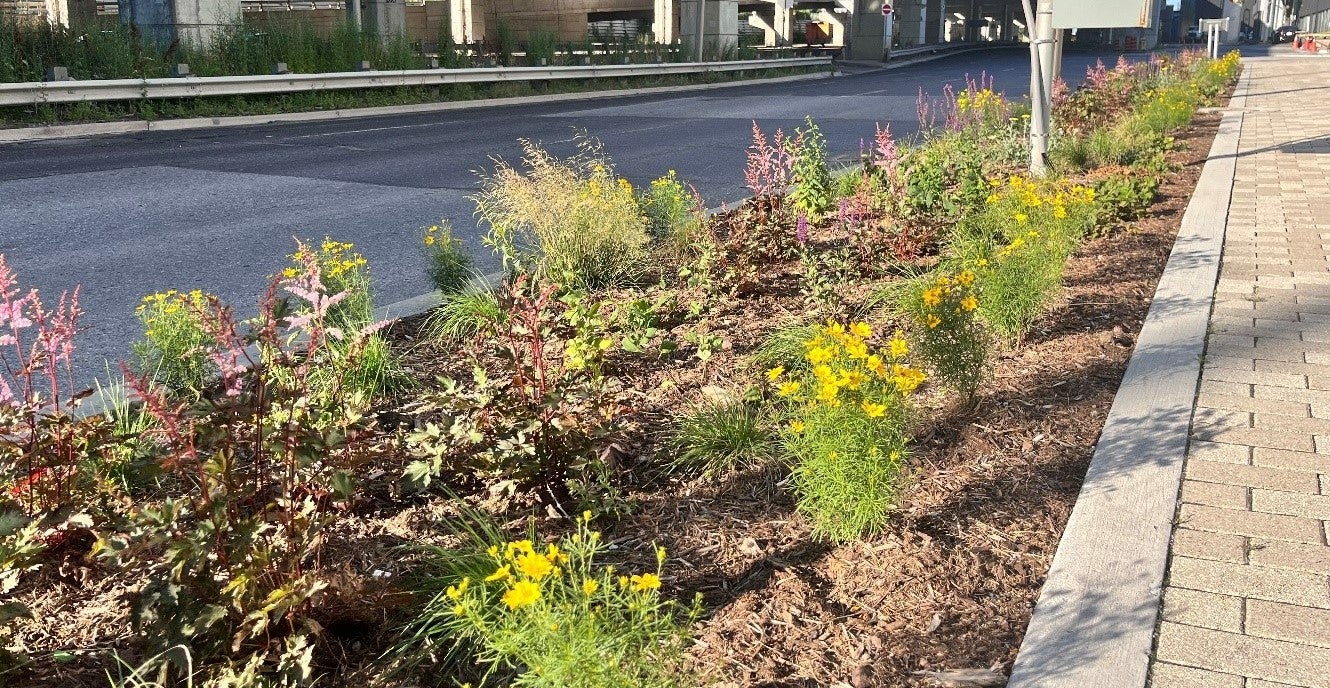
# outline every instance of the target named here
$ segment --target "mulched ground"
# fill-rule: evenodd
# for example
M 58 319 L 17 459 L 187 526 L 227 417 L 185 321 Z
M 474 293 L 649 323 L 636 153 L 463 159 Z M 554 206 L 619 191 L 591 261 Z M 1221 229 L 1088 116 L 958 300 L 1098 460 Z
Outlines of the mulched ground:
M 918 429 L 900 512 L 885 532 L 864 541 L 834 547 L 814 540 L 774 469 L 715 479 L 674 480 L 651 469 L 661 424 L 706 388 L 741 390 L 756 377 L 742 359 L 774 328 L 803 314 L 792 274 L 753 299 L 724 302 L 708 316 L 728 345 L 705 363 L 664 362 L 618 369 L 625 413 L 617 447 L 634 511 L 608 529 L 607 537 L 652 564 L 650 542 L 668 547 L 666 591 L 685 601 L 700 591 L 706 606 L 689 659 L 703 677 L 720 688 L 936 686 L 955 670 L 979 670 L 945 685 L 1003 685 L 1068 516 L 1220 118 L 1205 113 L 1178 136 L 1181 171 L 1168 178 L 1148 215 L 1105 238 L 1087 242 L 1069 264 L 1063 301 L 1036 325 L 1021 348 L 999 360 L 995 377 L 972 409 L 948 405 L 937 395 L 921 395 L 929 424 Z M 441 498 L 404 497 L 391 490 L 401 469 L 391 461 L 366 482 L 366 498 L 337 527 L 323 558 L 345 572 L 339 594 L 318 618 L 327 631 L 318 663 L 329 670 L 329 685 L 364 686 L 367 671 L 410 609 L 392 581 L 409 568 L 399 547 L 414 542 L 447 543 L 436 523 L 450 508 Z M 106 685 L 105 670 L 115 666 L 111 650 L 134 659 L 137 642 L 128 626 L 127 605 L 141 581 L 130 572 L 109 572 L 81 555 L 48 567 L 16 593 L 38 620 L 24 625 L 19 639 L 36 660 L 9 685 L 71 688 Z M 470 368 L 450 352 L 422 347 L 412 354 L 411 365 L 425 379 Z M 402 323 L 393 334 L 402 346 L 417 339 L 420 323 Z M 449 677 L 411 677 L 404 685 L 451 685 Z M 55 661 L 50 652 L 58 648 L 82 648 Z

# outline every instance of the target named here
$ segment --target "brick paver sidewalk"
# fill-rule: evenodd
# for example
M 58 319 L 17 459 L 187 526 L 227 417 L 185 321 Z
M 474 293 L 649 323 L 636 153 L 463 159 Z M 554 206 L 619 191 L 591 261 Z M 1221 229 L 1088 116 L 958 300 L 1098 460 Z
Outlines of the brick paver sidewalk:
M 1250 80 L 1223 256 L 1175 529 L 1152 680 L 1153 688 L 1275 688 L 1282 685 L 1330 688 L 1330 427 L 1330 159 L 1330 59 L 1292 58 L 1249 61 Z

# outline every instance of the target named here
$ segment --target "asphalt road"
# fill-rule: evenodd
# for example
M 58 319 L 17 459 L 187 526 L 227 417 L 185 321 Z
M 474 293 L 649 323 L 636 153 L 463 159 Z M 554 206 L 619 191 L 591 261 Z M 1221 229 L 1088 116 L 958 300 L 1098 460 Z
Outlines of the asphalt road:
M 125 357 L 139 329 L 131 311 L 144 295 L 169 288 L 200 289 L 219 294 L 247 314 L 268 277 L 281 269 L 297 237 L 317 239 L 327 235 L 354 243 L 369 259 L 380 305 L 429 291 L 418 249 L 419 228 L 447 217 L 452 220 L 484 269 L 496 263 L 481 245 L 469 196 L 477 189 L 477 171 L 492 168 L 492 156 L 516 160 L 519 139 L 537 140 L 559 155 L 571 152 L 576 130 L 601 138 L 621 174 L 640 185 L 672 169 L 699 189 L 710 206 L 743 198 L 744 153 L 754 119 L 766 130 L 791 129 L 811 114 L 823 129 L 833 159 L 853 161 L 880 122 L 901 137 L 916 133 L 916 98 L 920 90 L 939 95 L 945 83 L 962 86 L 966 75 L 990 74 L 1010 98 L 1024 98 L 1028 89 L 1028 53 L 1020 49 L 963 54 L 893 70 L 872 70 L 817 81 L 736 87 L 701 92 L 511 107 L 484 107 L 450 112 L 181 132 L 147 133 L 0 145 L 0 248 L 25 284 L 39 287 L 49 301 L 80 283 L 87 331 L 80 336 L 77 365 L 81 376 L 96 375 Z M 1067 54 L 1064 72 L 1072 81 L 1099 57 L 1110 63 L 1117 55 Z

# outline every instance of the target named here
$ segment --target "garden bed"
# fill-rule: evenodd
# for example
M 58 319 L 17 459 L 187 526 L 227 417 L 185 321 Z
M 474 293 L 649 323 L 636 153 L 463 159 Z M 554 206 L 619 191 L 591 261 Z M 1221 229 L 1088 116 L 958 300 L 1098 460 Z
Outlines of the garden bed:
M 317 575 L 324 585 L 270 626 L 236 636 L 266 672 L 303 637 L 317 638 L 302 661 L 322 685 L 449 685 L 476 680 L 498 663 L 475 653 L 443 659 L 438 625 L 430 626 L 432 645 L 404 641 L 438 615 L 476 623 L 482 635 L 469 637 L 483 649 L 497 598 L 468 597 L 468 581 L 506 586 L 503 601 L 518 618 L 530 606 L 560 623 L 582 622 L 534 599 L 559 594 L 563 574 L 582 576 L 579 591 L 605 597 L 598 615 L 622 607 L 662 624 L 662 635 L 631 654 L 633 664 L 648 659 L 677 677 L 643 685 L 924 687 L 942 678 L 933 671 L 991 670 L 995 677 L 1006 676 L 1081 483 L 1220 118 L 1199 114 L 1164 143 L 1168 160 L 1150 159 L 1103 187 L 1105 200 L 1065 202 L 1074 217 L 1095 201 L 1098 237 L 1081 242 L 1055 277 L 1063 286 L 1008 346 L 993 347 L 971 398 L 949 391 L 940 375 L 916 391 L 907 365 L 877 399 L 862 391 L 850 410 L 887 429 L 908 429 L 908 451 L 890 492 L 890 511 L 848 532 L 822 529 L 836 514 L 801 502 L 809 496 L 799 468 L 805 418 L 810 434 L 822 394 L 794 402 L 795 370 L 754 360 L 777 332 L 832 319 L 817 342 L 845 323 L 847 353 L 866 340 L 893 353 L 907 331 L 911 357 L 942 321 L 914 320 L 887 301 L 912 302 L 898 286 L 922 279 L 969 287 L 976 271 L 997 290 L 996 266 L 966 261 L 963 273 L 932 237 L 968 220 L 902 215 L 890 270 L 825 281 L 813 274 L 825 265 L 809 255 L 832 251 L 843 225 L 871 234 L 876 221 L 848 220 L 846 205 L 811 226 L 798 222 L 798 254 L 744 245 L 764 257 L 755 267 L 736 258 L 721 271 L 701 255 L 659 254 L 655 284 L 565 292 L 548 341 L 520 329 L 522 315 L 540 309 L 521 300 L 556 292 L 531 289 L 523 276 L 509 292 L 506 321 L 488 334 L 444 340 L 427 317 L 407 320 L 371 336 L 384 335 L 403 369 L 384 378 L 415 380 L 371 408 L 369 424 L 357 418 L 316 439 L 276 425 L 299 453 L 307 442 L 328 441 L 312 459 L 354 474 L 354 490 L 334 474 L 312 473 L 273 496 L 271 486 L 216 486 L 261 529 L 291 517 L 291 509 L 252 505 L 271 499 L 300 499 L 315 515 L 328 514 L 292 580 Z M 98 484 L 97 519 L 66 518 L 43 535 L 40 568 L 23 577 L 14 596 L 36 620 L 17 626 L 18 649 L 29 661 L 9 673 L 15 686 L 98 686 L 151 658 L 145 638 L 166 632 L 130 622 L 148 581 L 164 579 L 157 559 L 171 539 L 133 542 L 144 530 L 139 506 L 188 493 L 169 471 L 194 453 L 196 436 L 171 427 L 138 432 L 162 444 L 136 445 L 133 454 L 165 451 L 168 480 L 118 474 L 125 486 Z M 557 411 L 545 417 L 545 440 L 578 447 L 553 472 L 540 462 L 512 463 L 512 453 L 483 466 L 470 465 L 466 431 L 449 438 L 434 427 L 448 418 L 482 418 L 478 452 L 509 438 L 500 409 L 523 387 L 504 378 L 561 370 L 553 392 L 529 407 Z M 716 458 L 713 472 L 681 463 L 680 420 L 713 403 L 757 411 L 743 457 Z M 292 394 L 283 382 L 247 382 L 222 357 L 223 388 L 209 390 L 190 415 L 166 409 L 150 390 L 147 406 L 168 425 L 175 419 L 245 429 L 250 384 L 275 395 Z M 1070 185 L 1045 188 L 976 171 L 981 199 L 967 213 L 1008 213 L 1004 193 L 1027 204 L 1002 222 L 1024 224 L 1041 205 L 1049 224 L 1038 231 L 1054 232 Z M 574 186 L 596 222 L 610 223 L 630 189 L 599 163 L 587 164 Z M 344 276 L 358 274 L 348 246 L 331 243 L 296 260 L 287 280 L 323 271 L 331 294 L 361 293 Z M 305 333 L 313 335 L 307 356 L 264 364 L 294 377 L 311 376 L 309 362 L 334 368 L 347 358 L 323 338 L 322 314 L 333 306 L 312 298 Z M 1010 117 L 999 97 L 974 85 L 947 116 L 974 117 L 977 130 L 1010 137 Z M 1110 203 L 1140 203 L 1134 176 L 1167 169 L 1144 212 L 1125 224 L 1104 219 Z M 664 600 L 698 598 L 689 642 L 671 654 L 672 618 L 687 618 Z M 482 404 L 437 378 L 469 379 L 475 366 L 499 383 Z M 627 572 L 615 585 L 612 574 L 578 558 L 590 520 L 600 527 L 598 561 Z M 983 299 L 954 309 L 961 329 L 981 312 L 995 323 L 1003 315 Z M 571 561 L 556 548 L 538 557 L 516 537 L 552 541 L 571 530 L 581 538 L 559 540 Z M 750 221 L 767 227 L 761 203 L 722 216 L 719 224 Z M 480 512 L 497 532 L 473 539 L 458 523 Z M 157 315 L 213 312 L 205 296 L 181 297 L 181 307 Z M 743 286 L 703 287 L 686 278 L 708 269 Z M 494 544 L 482 571 L 460 554 L 468 544 Z M 560 353 L 507 369 L 534 341 Z M 549 668 L 509 661 L 499 678 L 538 675 Z M 1033 229 L 992 253 L 995 263 L 1041 235 Z M 33 471 L 10 491 L 36 504 Z M 453 244 L 437 227 L 425 234 L 430 250 Z M 433 446 L 442 458 L 433 470 L 419 467 Z M 433 477 L 424 490 L 402 479 L 403 474 Z M 610 275 L 615 260 L 598 261 L 591 269 Z M 110 564 L 99 549 L 129 552 Z M 938 214 L 956 214 L 941 201 L 928 200 Z M 924 179 L 927 158 L 910 158 Z M 155 302 L 154 309 L 177 303 L 175 295 Z M 144 315 L 149 331 L 166 321 Z M 249 575 L 242 563 L 223 575 Z M 290 472 L 313 471 L 302 458 Z M 431 265 L 446 274 L 453 266 L 445 260 Z M 825 345 L 808 343 L 810 361 Z M 300 402 L 318 397 L 307 384 Z M 835 383 L 854 393 L 858 382 Z

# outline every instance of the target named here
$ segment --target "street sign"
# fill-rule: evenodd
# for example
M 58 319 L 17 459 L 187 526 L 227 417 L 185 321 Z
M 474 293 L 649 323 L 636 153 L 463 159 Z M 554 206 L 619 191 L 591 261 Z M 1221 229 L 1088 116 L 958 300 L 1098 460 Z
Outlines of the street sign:
M 1053 0 L 1053 28 L 1058 29 L 1097 28 L 1148 28 L 1153 26 L 1158 10 L 1158 0 L 1097 0 L 1093 2 L 1082 0 Z
M 882 7 L 882 13 L 884 16 L 888 16 L 892 14 L 893 10 L 892 6 L 888 3 L 884 3 Z

